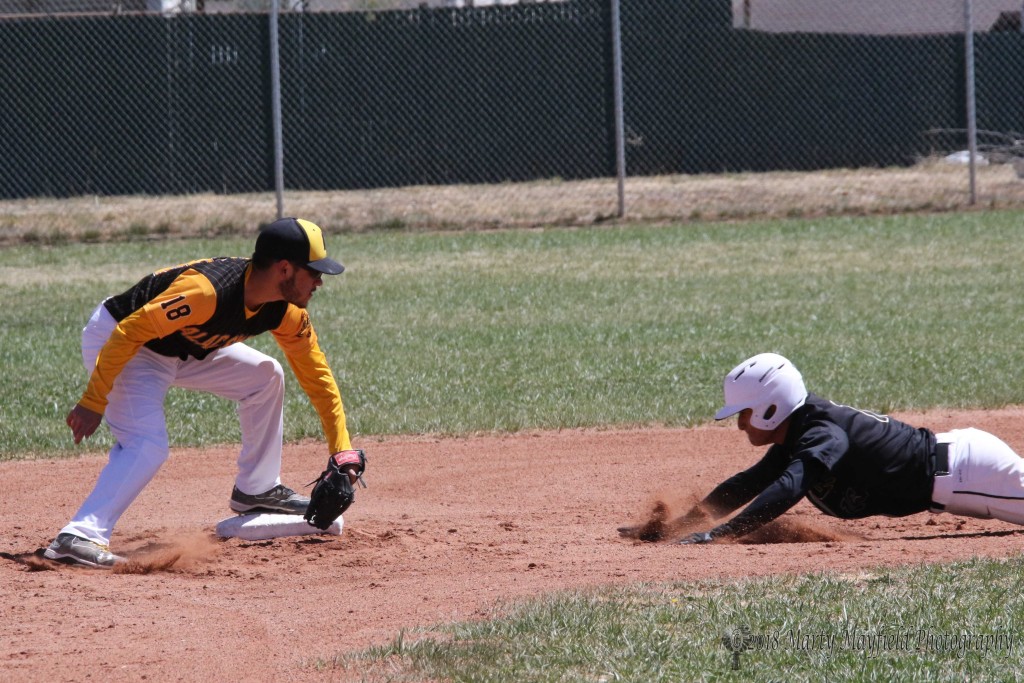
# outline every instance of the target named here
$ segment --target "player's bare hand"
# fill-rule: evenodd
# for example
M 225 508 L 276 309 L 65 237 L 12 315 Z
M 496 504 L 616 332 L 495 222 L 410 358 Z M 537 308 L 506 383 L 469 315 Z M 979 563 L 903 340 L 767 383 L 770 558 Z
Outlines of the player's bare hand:
M 709 532 L 697 532 L 684 537 L 677 543 L 684 545 L 701 545 L 713 542 L 715 537 Z
M 356 485 L 359 476 L 357 466 L 351 466 L 342 469 L 348 475 L 350 483 L 354 486 Z
M 102 420 L 102 415 L 82 406 L 81 404 L 77 404 L 70 412 L 66 419 L 67 425 L 71 428 L 73 435 L 75 444 L 79 444 L 83 439 L 92 435 L 98 428 Z

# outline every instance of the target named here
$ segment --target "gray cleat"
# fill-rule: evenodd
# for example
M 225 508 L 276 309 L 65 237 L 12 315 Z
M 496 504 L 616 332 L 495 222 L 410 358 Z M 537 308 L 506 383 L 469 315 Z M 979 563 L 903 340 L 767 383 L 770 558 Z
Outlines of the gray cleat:
M 231 510 L 241 514 L 259 512 L 274 512 L 300 515 L 304 515 L 308 507 L 310 499 L 297 493 L 281 484 L 264 493 L 252 495 L 241 492 L 237 487 L 233 489 L 229 505 Z
M 60 533 L 44 552 L 45 558 L 72 564 L 77 564 L 97 568 L 111 569 L 115 564 L 126 562 L 126 558 L 111 553 L 108 547 L 69 533 Z

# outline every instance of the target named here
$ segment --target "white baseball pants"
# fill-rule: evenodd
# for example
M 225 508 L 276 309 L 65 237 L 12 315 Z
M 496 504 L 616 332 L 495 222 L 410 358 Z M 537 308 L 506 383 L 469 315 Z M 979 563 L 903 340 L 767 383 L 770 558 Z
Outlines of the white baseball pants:
M 937 434 L 938 442 L 949 442 L 949 475 L 935 475 L 932 498 L 933 502 L 943 506 L 938 510 L 953 514 L 986 519 L 991 518 L 1024 525 L 1024 460 L 1003 441 L 991 434 L 974 428 L 968 428 Z
M 242 443 L 235 484 L 243 493 L 254 494 L 263 493 L 279 484 L 282 453 L 284 378 L 281 364 L 273 358 L 239 342 L 213 352 L 203 360 L 171 358 L 157 354 L 143 347 L 127 364 L 114 382 L 104 417 L 116 441 L 93 489 L 62 533 L 71 533 L 107 546 L 117 521 L 155 475 L 169 455 L 168 435 L 164 411 L 165 396 L 171 386 L 207 392 L 236 402 L 240 422 Z M 100 350 L 116 326 L 116 322 L 101 303 L 93 313 L 82 334 L 82 357 L 87 372 L 91 374 Z

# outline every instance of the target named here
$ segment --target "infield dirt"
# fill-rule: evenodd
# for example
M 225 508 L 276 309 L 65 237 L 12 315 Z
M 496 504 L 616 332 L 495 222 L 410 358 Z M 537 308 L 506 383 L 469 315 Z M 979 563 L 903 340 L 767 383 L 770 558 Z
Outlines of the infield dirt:
M 317 670 L 313 662 L 393 640 L 401 630 L 489 616 L 504 603 L 566 589 L 815 571 L 857 573 L 873 567 L 1017 555 L 1024 542 L 1024 527 L 931 514 L 849 521 L 827 518 L 803 501 L 783 518 L 786 522 L 747 542 L 695 547 L 620 540 L 616 526 L 645 522 L 659 502 L 672 516 L 724 478 L 760 456 L 730 422 L 698 428 L 543 432 L 467 438 L 393 438 L 353 440 L 369 452 L 368 490 L 359 490 L 341 536 L 310 536 L 254 542 L 216 539 L 212 529 L 227 516 L 236 449 L 178 449 L 120 522 L 111 547 L 131 561 L 116 572 L 62 566 L 42 559 L 40 552 L 73 513 L 94 482 L 106 456 L 87 455 L 70 461 L 0 462 L 6 492 L 0 502 L 4 533 L 0 577 L 4 637 L 0 643 L 0 681 L 104 680 L 109 681 L 330 681 L 359 679 L 359 670 Z M 940 429 L 973 426 L 991 431 L 1024 453 L 1024 408 L 979 412 L 940 411 L 898 415 L 913 424 Z M 287 446 L 283 482 L 299 489 L 319 473 L 324 455 L 321 445 L 311 442 Z

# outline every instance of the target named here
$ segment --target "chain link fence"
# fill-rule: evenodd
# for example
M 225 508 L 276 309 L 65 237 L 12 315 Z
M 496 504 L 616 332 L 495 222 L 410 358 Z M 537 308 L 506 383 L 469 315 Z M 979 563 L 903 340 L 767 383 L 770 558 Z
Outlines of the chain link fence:
M 815 0 L 816 14 L 796 0 L 632 0 L 613 11 L 612 0 L 573 0 L 475 6 L 462 0 L 395 10 L 338 1 L 125 0 L 118 2 L 0 0 L 0 84 L 7 98 L 0 116 L 0 231 L 10 235 L 41 218 L 53 225 L 79 214 L 95 224 L 131 198 L 154 198 L 146 215 L 125 219 L 167 232 L 182 222 L 231 223 L 247 230 L 277 213 L 306 213 L 335 230 L 375 227 L 589 223 L 609 218 L 682 219 L 764 213 L 765 203 L 778 202 L 776 213 L 793 215 L 796 196 L 812 211 L 945 208 L 973 202 L 975 170 L 984 206 L 1024 206 L 1024 43 L 1017 1 L 973 0 L 927 0 L 915 18 L 896 6 L 892 23 L 874 13 L 850 12 L 846 3 Z M 890 194 L 915 188 L 926 194 L 901 202 Z M 203 203 L 219 206 L 213 217 L 200 213 Z

